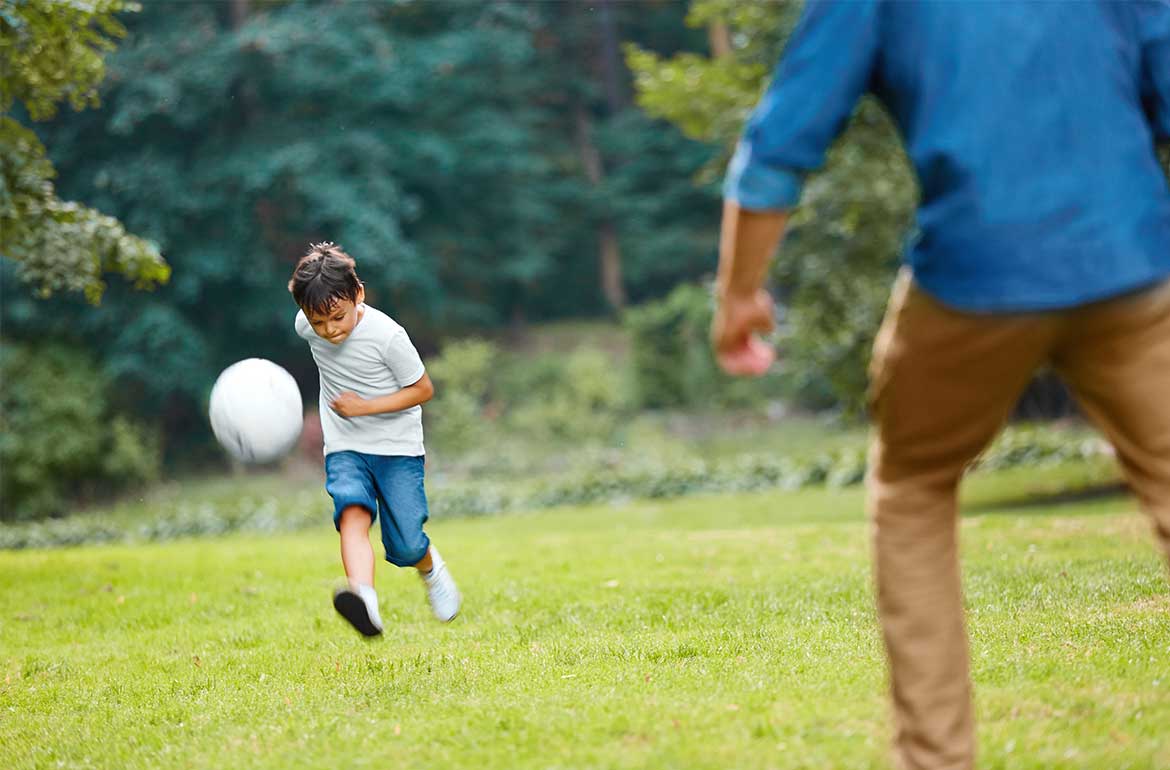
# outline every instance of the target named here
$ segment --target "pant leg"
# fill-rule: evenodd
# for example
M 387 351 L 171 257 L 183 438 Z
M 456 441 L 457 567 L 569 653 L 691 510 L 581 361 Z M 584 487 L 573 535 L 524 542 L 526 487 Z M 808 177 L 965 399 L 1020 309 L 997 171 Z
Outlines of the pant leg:
M 871 519 L 878 610 L 889 661 L 894 711 L 896 760 L 907 770 L 957 770 L 974 766 L 974 731 L 967 640 L 962 603 L 957 531 L 957 491 L 962 472 L 1002 427 L 1037 366 L 1047 358 L 1061 319 L 1055 315 L 990 316 L 965 314 L 946 308 L 916 288 L 906 272 L 899 277 L 875 345 L 871 371 L 871 413 L 875 428 L 867 479 L 868 510 Z
M 1144 510 L 1150 515 L 1159 544 L 1170 560 L 1170 281 L 1144 292 L 1080 308 L 1074 313 L 1066 336 L 1061 340 L 1055 361 L 1086 413 L 1112 442 L 1124 471 Z
M 328 454 L 325 458 L 326 490 L 334 502 L 333 520 L 336 529 L 340 530 L 341 514 L 346 508 L 357 505 L 369 511 L 372 523 L 377 518 L 378 494 L 372 470 L 366 455 L 351 451 L 342 451 Z
M 423 528 L 429 514 L 425 490 L 424 458 L 405 456 L 377 456 L 376 461 L 375 481 L 378 491 L 380 531 L 388 562 L 401 567 L 414 565 L 426 555 L 431 543 Z

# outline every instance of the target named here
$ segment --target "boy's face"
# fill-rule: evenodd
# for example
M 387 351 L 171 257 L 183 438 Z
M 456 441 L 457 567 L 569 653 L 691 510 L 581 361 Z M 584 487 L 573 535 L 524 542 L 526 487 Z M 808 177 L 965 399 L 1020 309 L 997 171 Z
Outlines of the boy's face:
M 364 300 L 364 287 L 359 287 L 357 300 L 340 299 L 333 304 L 327 313 L 317 314 L 306 310 L 305 314 L 313 329 L 318 336 L 334 344 L 339 344 L 347 338 L 360 319 L 359 306 Z

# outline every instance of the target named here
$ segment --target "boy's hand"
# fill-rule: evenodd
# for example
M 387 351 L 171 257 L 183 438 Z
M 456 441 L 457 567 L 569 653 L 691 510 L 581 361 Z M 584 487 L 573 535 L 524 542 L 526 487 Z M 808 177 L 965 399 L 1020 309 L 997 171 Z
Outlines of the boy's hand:
M 342 393 L 329 404 L 333 410 L 343 417 L 347 418 L 366 414 L 366 409 L 367 401 L 350 390 Z
M 761 340 L 756 334 L 770 332 L 774 327 L 774 308 L 772 299 L 766 291 L 758 290 L 752 295 L 726 295 L 720 300 L 714 316 L 711 331 L 712 343 L 718 364 L 730 375 L 759 376 L 767 372 L 776 358 L 772 348 Z

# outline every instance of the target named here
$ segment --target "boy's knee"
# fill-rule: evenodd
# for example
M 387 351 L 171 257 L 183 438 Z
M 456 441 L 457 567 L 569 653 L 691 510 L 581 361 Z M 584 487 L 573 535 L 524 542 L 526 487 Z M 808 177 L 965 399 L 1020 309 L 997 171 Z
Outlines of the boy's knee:
M 373 514 L 369 507 L 360 503 L 343 504 L 335 516 L 335 524 L 339 533 L 343 528 L 360 527 L 367 529 L 373 524 Z
M 357 504 L 352 504 L 343 508 L 340 515 L 341 520 L 344 522 L 352 520 L 363 521 L 368 524 L 372 518 L 372 513 L 365 505 Z
M 386 543 L 386 561 L 399 567 L 410 567 L 419 563 L 426 555 L 430 546 L 430 541 L 424 532 L 420 531 L 417 537 L 411 539 L 407 542 L 396 544 Z

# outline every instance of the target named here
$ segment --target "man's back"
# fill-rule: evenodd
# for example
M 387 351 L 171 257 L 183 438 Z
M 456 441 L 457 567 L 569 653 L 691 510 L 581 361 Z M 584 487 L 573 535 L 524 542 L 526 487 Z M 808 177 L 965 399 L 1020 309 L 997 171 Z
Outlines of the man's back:
M 1170 188 L 1154 154 L 1155 139 L 1170 135 L 1170 3 L 1040 2 L 1012 3 L 874 2 L 813 3 L 793 36 L 770 92 L 744 135 L 751 164 L 799 173 L 815 167 L 862 91 L 871 90 L 887 105 L 901 130 L 922 186 L 918 234 L 907 255 L 919 283 L 946 303 L 973 310 L 1035 310 L 1080 304 L 1152 283 L 1170 273 Z

